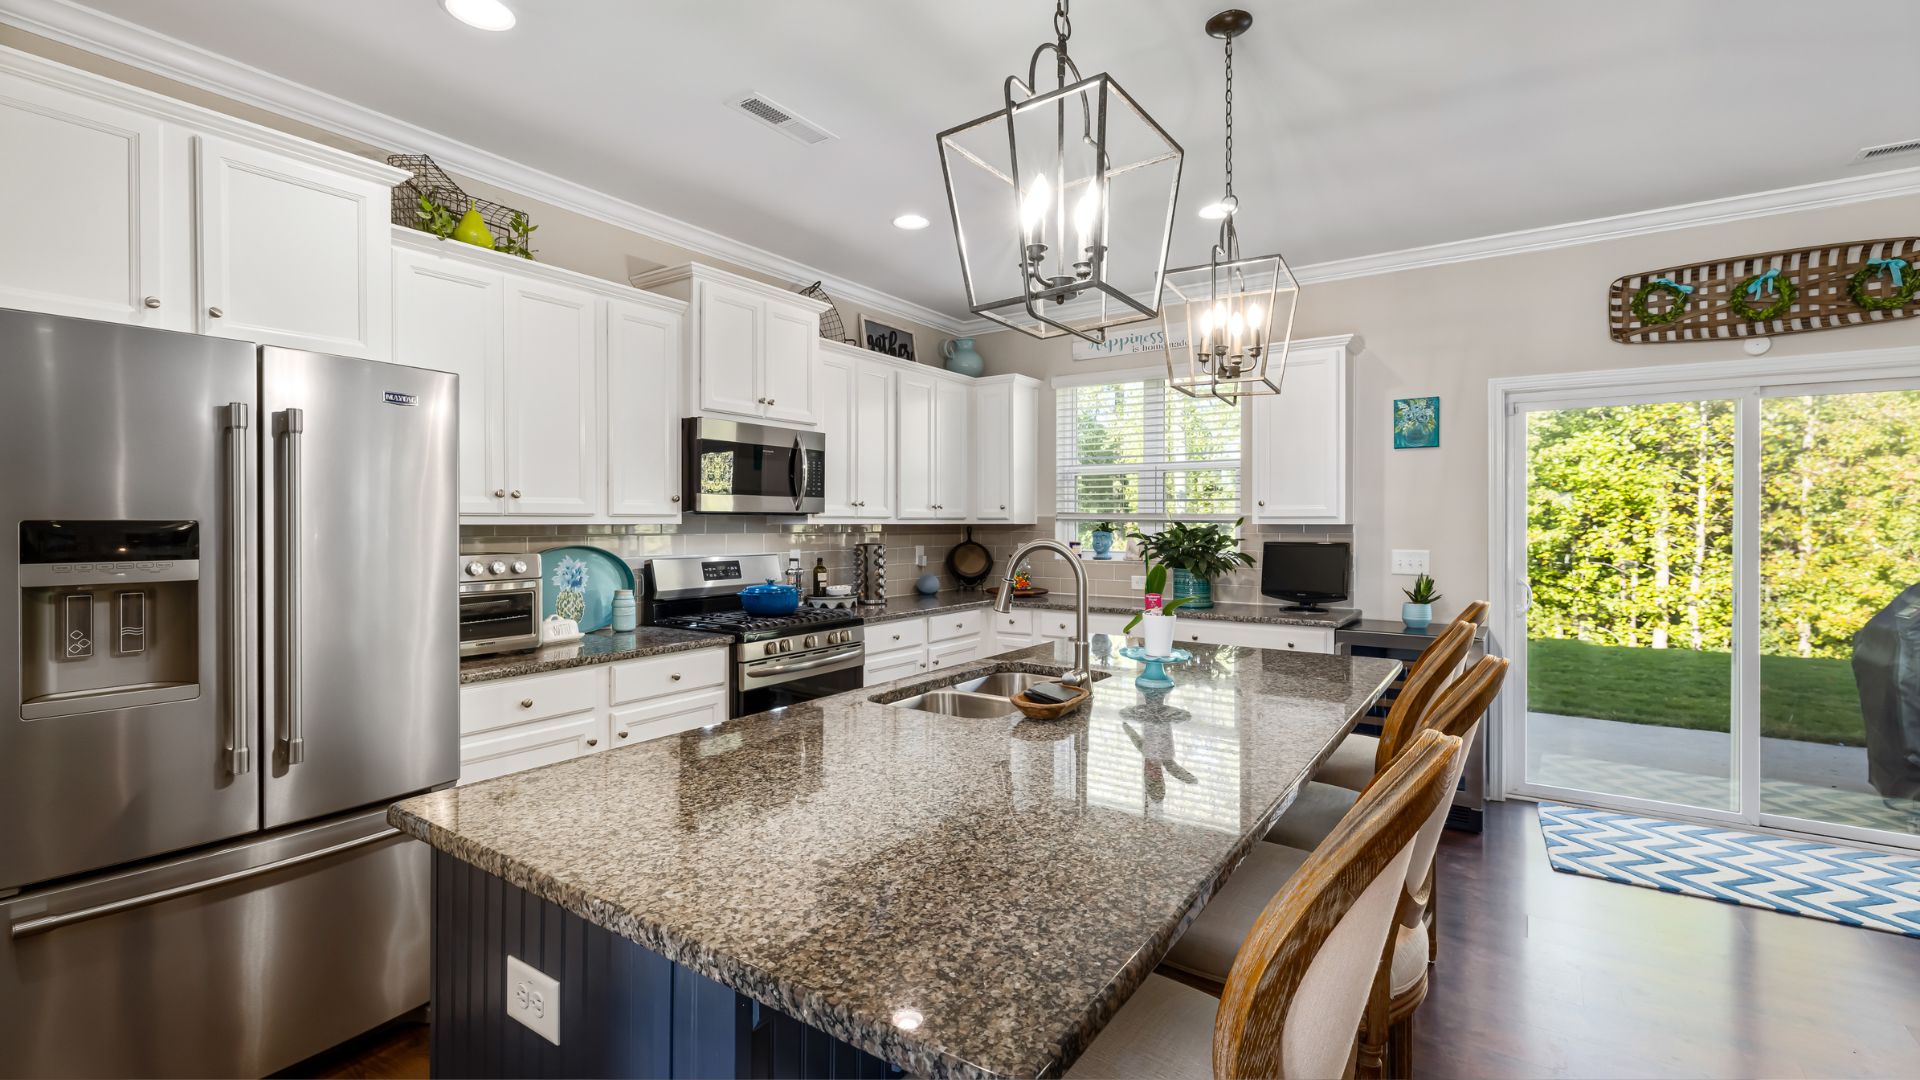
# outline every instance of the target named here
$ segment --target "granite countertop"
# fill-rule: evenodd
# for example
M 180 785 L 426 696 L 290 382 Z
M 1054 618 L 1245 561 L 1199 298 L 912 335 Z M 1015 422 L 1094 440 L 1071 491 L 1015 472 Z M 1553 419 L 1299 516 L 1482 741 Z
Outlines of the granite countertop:
M 592 632 L 573 642 L 545 645 L 529 651 L 482 657 L 461 661 L 459 665 L 459 684 L 465 685 L 676 652 L 728 646 L 732 639 L 723 635 L 647 626 L 643 626 L 632 632 L 617 633 L 610 630 Z
M 1349 608 L 1333 608 L 1320 613 L 1305 612 L 1276 605 L 1217 601 L 1210 610 L 1183 606 L 1175 612 L 1180 618 L 1339 629 L 1362 619 L 1360 610 Z M 952 610 L 992 606 L 993 592 L 945 591 L 932 596 L 915 595 L 891 598 L 885 605 L 861 606 L 857 610 L 869 624 Z M 1016 599 L 1015 607 L 1049 610 L 1074 610 L 1071 592 L 1055 592 L 1039 597 Z M 1090 612 L 1130 615 L 1140 609 L 1136 598 L 1090 597 Z
M 1056 1075 L 1088 1045 L 1322 758 L 1401 670 L 1396 661 L 1193 644 L 1194 661 L 1172 668 L 1176 689 L 1149 694 L 1134 687 L 1138 664 L 1097 651 L 1098 680 L 1090 705 L 1062 721 L 957 719 L 872 703 L 991 669 L 1060 672 L 1071 658 L 1066 643 L 1050 643 L 943 672 L 938 680 L 914 677 L 414 799 L 393 806 L 389 820 L 414 837 L 917 1075 Z

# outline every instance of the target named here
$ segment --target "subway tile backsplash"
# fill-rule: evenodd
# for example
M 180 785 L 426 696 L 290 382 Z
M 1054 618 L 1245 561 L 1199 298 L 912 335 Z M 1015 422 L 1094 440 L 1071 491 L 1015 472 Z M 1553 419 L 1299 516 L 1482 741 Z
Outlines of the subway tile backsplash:
M 680 526 L 626 525 L 537 526 L 506 524 L 461 527 L 461 551 L 536 551 L 569 544 L 590 544 L 629 558 L 662 555 L 748 554 L 770 552 L 784 556 L 791 550 L 801 550 L 803 570 L 811 570 L 816 558 L 825 560 L 831 584 L 852 584 L 856 544 L 877 537 L 887 545 L 888 595 L 912 595 L 916 580 L 924 571 L 938 575 L 943 591 L 960 587 L 945 571 L 946 552 L 965 538 L 965 527 L 904 525 L 789 525 L 752 515 L 688 515 Z M 1098 561 L 1083 559 L 1093 596 L 1123 598 L 1137 595 L 1130 578 L 1143 572 L 1137 557 Z M 1044 518 L 1037 526 L 974 526 L 975 538 L 993 553 L 995 580 L 1019 545 L 1034 537 L 1053 534 L 1053 520 Z M 1245 526 L 1242 548 L 1258 557 L 1261 544 L 1270 540 L 1324 539 L 1351 542 L 1353 532 L 1349 526 Z M 1216 600 L 1249 603 L 1269 602 L 1259 594 L 1259 569 L 1256 564 L 1214 582 Z M 1041 555 L 1030 560 L 1036 584 L 1051 591 L 1070 592 L 1073 578 L 1068 568 L 1052 556 Z M 913 565 L 914 547 L 924 547 L 927 563 L 923 568 Z

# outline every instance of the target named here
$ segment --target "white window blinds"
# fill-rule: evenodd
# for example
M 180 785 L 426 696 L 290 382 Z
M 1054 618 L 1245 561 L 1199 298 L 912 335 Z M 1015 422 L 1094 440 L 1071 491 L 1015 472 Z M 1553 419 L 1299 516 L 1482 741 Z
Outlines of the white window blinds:
M 1192 398 L 1168 388 L 1163 378 L 1058 387 L 1056 427 L 1058 475 L 1057 515 L 1065 523 L 1109 519 L 1128 526 L 1178 520 L 1232 520 L 1240 514 L 1241 408 L 1210 398 Z

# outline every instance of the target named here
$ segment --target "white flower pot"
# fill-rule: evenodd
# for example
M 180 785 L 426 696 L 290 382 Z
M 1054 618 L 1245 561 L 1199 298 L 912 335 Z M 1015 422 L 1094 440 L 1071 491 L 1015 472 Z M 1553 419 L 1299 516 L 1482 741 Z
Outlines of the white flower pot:
M 1174 630 L 1177 616 L 1154 613 L 1145 613 L 1142 617 L 1140 628 L 1144 639 L 1144 648 L 1147 655 L 1155 657 L 1167 657 L 1172 655 Z

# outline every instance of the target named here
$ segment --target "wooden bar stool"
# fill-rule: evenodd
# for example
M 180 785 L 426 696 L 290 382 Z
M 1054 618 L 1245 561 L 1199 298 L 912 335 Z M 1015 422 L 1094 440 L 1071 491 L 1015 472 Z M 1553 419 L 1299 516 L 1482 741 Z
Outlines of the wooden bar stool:
M 1066 1073 L 1067 1077 L 1322 1077 L 1352 1075 L 1357 1055 L 1357 1032 L 1370 998 L 1419 833 L 1431 819 L 1443 818 L 1462 756 L 1459 740 L 1434 732 L 1423 733 L 1374 785 L 1326 844 L 1303 862 L 1289 887 L 1270 897 L 1233 961 L 1220 997 L 1158 975 L 1149 976 Z

